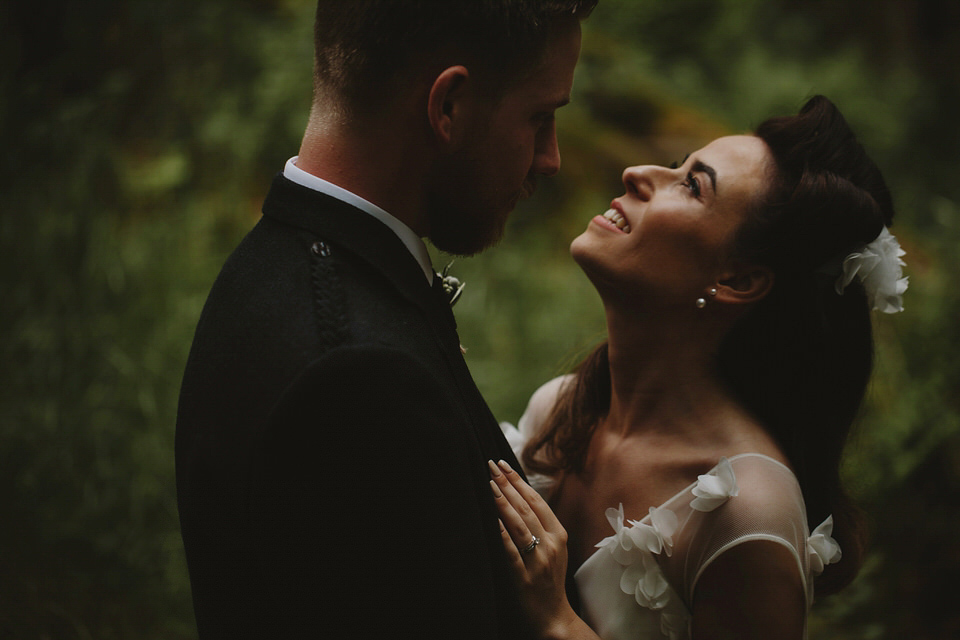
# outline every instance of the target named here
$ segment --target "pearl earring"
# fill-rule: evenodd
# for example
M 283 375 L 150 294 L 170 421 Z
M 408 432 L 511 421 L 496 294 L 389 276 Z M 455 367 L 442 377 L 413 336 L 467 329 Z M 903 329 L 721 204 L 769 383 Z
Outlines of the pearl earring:
M 695 304 L 698 309 L 702 309 L 706 307 L 707 301 L 704 297 L 701 297 L 696 300 Z M 712 297 L 717 295 L 718 291 L 716 287 L 712 287 L 708 289 L 707 293 Z

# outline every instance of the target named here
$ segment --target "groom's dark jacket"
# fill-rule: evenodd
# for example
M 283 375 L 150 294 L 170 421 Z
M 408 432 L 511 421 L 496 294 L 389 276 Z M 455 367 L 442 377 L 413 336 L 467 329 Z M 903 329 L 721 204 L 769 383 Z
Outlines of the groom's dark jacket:
M 517 462 L 466 368 L 451 311 L 395 234 L 369 214 L 277 176 L 264 205 L 262 218 L 229 258 L 212 289 L 200 319 L 183 380 L 177 421 L 176 456 L 179 510 L 200 638 L 476 638 L 523 637 L 523 625 L 508 572 L 486 469 L 488 458 Z

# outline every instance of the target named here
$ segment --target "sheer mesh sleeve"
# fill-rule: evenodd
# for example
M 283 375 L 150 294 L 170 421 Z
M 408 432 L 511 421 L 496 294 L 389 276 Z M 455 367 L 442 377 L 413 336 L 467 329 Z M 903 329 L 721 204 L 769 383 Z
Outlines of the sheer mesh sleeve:
M 552 379 L 545 383 L 532 394 L 525 411 L 518 423 L 518 429 L 523 436 L 525 441 L 529 439 L 539 432 L 557 401 L 559 395 L 566 384 L 572 381 L 575 376 L 571 374 L 567 374 Z
M 678 564 L 668 569 L 680 582 L 681 592 L 687 603 L 691 602 L 697 582 L 706 568 L 724 552 L 744 542 L 761 540 L 775 542 L 789 549 L 797 563 L 797 569 L 807 595 L 808 607 L 813 597 L 807 559 L 806 544 L 809 530 L 806 520 L 804 501 L 796 478 L 787 467 L 771 458 L 757 454 L 745 454 L 729 459 L 735 475 L 736 493 L 721 503 L 708 510 L 696 510 L 689 499 L 676 506 L 677 516 L 684 522 L 681 557 Z
M 563 376 L 556 377 L 545 383 L 534 392 L 529 401 L 527 406 L 516 427 L 507 422 L 500 422 L 501 428 L 517 458 L 522 463 L 522 452 L 528 441 L 536 435 L 542 428 L 565 384 L 573 380 L 574 375 L 568 374 Z M 537 492 L 546 497 L 553 488 L 555 481 L 553 477 L 531 472 L 524 467 L 528 482 Z

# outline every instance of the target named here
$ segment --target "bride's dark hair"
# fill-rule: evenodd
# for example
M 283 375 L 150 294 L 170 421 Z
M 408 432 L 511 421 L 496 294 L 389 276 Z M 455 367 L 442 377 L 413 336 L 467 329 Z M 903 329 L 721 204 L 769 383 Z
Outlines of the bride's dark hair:
M 776 164 L 767 192 L 761 196 L 734 238 L 734 255 L 741 261 L 769 266 L 775 273 L 775 286 L 725 335 L 716 361 L 717 373 L 740 403 L 774 435 L 798 477 L 806 504 L 808 521 L 812 527 L 833 514 L 834 534 L 844 554 L 840 563 L 829 565 L 817 581 L 818 593 L 833 593 L 849 583 L 859 571 L 863 553 L 863 527 L 859 513 L 847 496 L 839 475 L 841 454 L 864 397 L 874 358 L 870 314 L 864 289 L 856 279 L 839 296 L 834 288 L 843 257 L 876 238 L 893 220 L 892 200 L 879 170 L 867 156 L 838 109 L 826 98 L 818 95 L 807 102 L 798 115 L 768 119 L 754 132 L 769 148 Z M 577 367 L 575 382 L 567 386 L 552 411 L 540 436 L 530 442 L 521 456 L 529 470 L 550 474 L 582 471 L 593 430 L 609 409 L 611 389 L 607 343 L 601 344 Z

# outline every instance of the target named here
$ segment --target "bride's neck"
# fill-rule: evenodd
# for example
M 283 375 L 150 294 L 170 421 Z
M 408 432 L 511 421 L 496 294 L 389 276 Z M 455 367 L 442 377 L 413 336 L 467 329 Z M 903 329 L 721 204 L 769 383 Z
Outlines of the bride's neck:
M 705 418 L 729 406 L 732 402 L 714 372 L 714 356 L 719 344 L 719 328 L 706 325 L 697 317 L 657 319 L 633 312 L 624 315 L 608 308 L 607 319 L 612 396 L 608 422 L 611 428 L 624 433 L 640 430 L 663 429 L 675 434 L 689 425 L 695 429 L 702 428 Z

